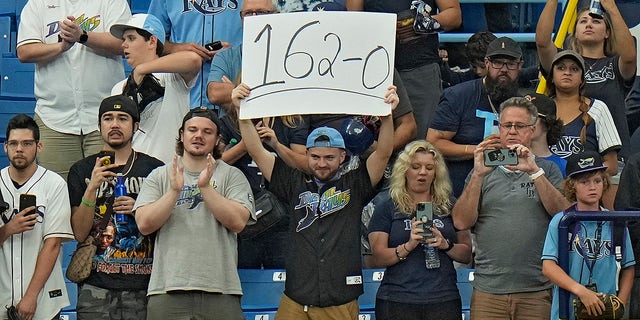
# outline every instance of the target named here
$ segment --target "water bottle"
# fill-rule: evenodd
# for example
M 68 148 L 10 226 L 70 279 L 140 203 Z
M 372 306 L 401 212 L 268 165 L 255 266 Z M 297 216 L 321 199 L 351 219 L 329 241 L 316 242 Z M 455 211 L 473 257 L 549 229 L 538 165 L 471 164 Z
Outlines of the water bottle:
M 121 174 L 123 173 L 118 173 L 117 176 L 116 184 L 114 190 L 114 197 L 116 198 L 127 195 L 127 189 L 125 183 L 125 177 Z M 115 214 L 115 217 L 116 223 L 124 224 L 127 223 L 127 219 L 126 214 Z
M 424 248 L 425 258 L 425 264 L 427 269 L 436 269 L 440 267 L 440 263 L 439 254 L 437 249 L 433 247 L 428 247 L 426 244 L 422 247 Z
M 590 6 L 589 9 L 589 15 L 593 17 L 593 18 L 602 19 L 604 14 L 604 11 L 599 0 L 591 0 Z

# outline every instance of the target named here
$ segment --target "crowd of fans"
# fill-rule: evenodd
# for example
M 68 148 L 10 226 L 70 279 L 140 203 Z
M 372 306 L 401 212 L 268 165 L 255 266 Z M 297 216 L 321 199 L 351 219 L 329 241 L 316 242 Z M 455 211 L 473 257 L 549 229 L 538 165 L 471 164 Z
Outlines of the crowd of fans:
M 203 6 L 203 2 L 152 0 L 149 13 L 132 15 L 125 1 L 102 0 L 87 3 L 65 0 L 53 7 L 40 0 L 29 0 L 23 10 L 18 33 L 17 55 L 22 62 L 35 62 L 35 118 L 20 114 L 9 120 L 4 147 L 11 165 L 0 170 L 0 265 L 0 302 L 8 307 L 0 319 L 59 319 L 61 309 L 69 304 L 59 259 L 61 243 L 75 238 L 80 246 L 95 245 L 88 276 L 78 283 L 77 319 L 243 319 L 238 268 L 286 269 L 285 290 L 275 319 L 357 319 L 363 267 L 387 268 L 376 298 L 376 319 L 461 319 L 461 299 L 456 286 L 456 266 L 475 268 L 470 316 L 475 319 L 559 319 L 559 289 L 565 290 L 593 316 L 607 312 L 602 296 L 618 295 L 631 318 L 640 317 L 640 282 L 634 276 L 635 262 L 640 256 L 640 231 L 633 222 L 619 235 L 612 222 L 578 221 L 570 226 L 569 270 L 559 267 L 558 223 L 565 214 L 585 210 L 598 217 L 610 210 L 640 210 L 640 202 L 633 192 L 640 187 L 640 151 L 631 138 L 637 129 L 627 116 L 625 101 L 636 101 L 632 89 L 637 71 L 635 42 L 614 0 L 600 0 L 604 14 L 580 8 L 565 48 L 556 48 L 551 38 L 559 0 L 548 0 L 538 21 L 535 38 L 540 66 L 524 68 L 522 45 L 484 30 L 471 37 L 466 48 L 469 63 L 462 72 L 448 67 L 446 51 L 439 50 L 438 32 L 456 29 L 463 22 L 458 0 L 347 0 L 343 2 L 248 0 L 227 2 L 225 8 Z M 350 10 L 398 14 L 394 78 L 384 97 L 392 112 L 387 116 L 307 114 L 239 120 L 241 101 L 251 95 L 251 88 L 242 82 L 241 24 L 247 17 L 299 10 Z M 544 95 L 527 88 L 539 70 L 547 80 Z M 287 213 L 268 224 L 264 221 L 280 208 Z M 123 56 L 133 70 L 126 78 L 119 57 Z M 35 204 L 23 206 L 23 198 L 35 197 Z M 127 192 L 121 194 L 117 181 L 123 182 Z

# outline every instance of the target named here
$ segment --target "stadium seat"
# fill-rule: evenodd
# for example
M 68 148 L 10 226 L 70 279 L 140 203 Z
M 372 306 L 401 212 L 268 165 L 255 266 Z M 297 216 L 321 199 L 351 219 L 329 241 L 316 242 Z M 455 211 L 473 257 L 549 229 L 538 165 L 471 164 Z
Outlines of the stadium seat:
M 0 15 L 11 15 L 15 13 L 15 1 L 17 0 L 3 0 L 1 1 L 0 2 Z
M 474 33 L 480 31 L 484 31 L 488 30 L 485 14 L 484 4 L 462 4 L 461 7 L 462 11 L 463 31 L 467 33 Z
M 62 311 L 60 315 L 60 320 L 75 320 L 77 319 L 76 312 L 74 311 Z
M 132 14 L 143 13 L 147 13 L 150 2 L 150 0 L 130 0 L 130 6 Z
M 457 272 L 457 284 L 459 292 L 461 296 L 463 315 L 465 311 L 469 311 L 470 309 L 471 296 L 473 291 L 473 287 L 471 282 L 473 279 L 473 275 L 474 269 L 460 268 L 456 270 Z
M 63 243 L 62 246 L 62 258 L 61 265 L 63 269 L 66 269 L 76 248 L 77 244 L 77 241 L 73 240 L 75 241 L 68 241 Z
M 375 320 L 375 311 L 371 310 L 372 311 L 363 311 L 361 310 L 358 316 L 358 320 Z
M 284 270 L 271 270 L 249 269 L 238 269 L 238 273 L 240 278 L 243 293 L 241 306 L 244 311 L 260 311 L 259 314 L 264 313 L 261 311 L 273 311 L 277 310 L 281 298 L 284 291 L 284 283 L 286 276 Z M 264 317 L 264 320 L 269 319 Z
M 0 99 L 0 138 L 4 141 L 6 138 L 6 127 L 10 119 L 17 114 L 22 113 L 32 116 L 34 115 L 35 100 L 20 100 Z
M 0 56 L 8 54 L 12 51 L 11 48 L 11 42 L 12 38 L 11 29 L 11 21 L 12 17 L 8 16 L 0 16 Z
M 75 311 L 76 309 L 77 304 L 78 292 L 77 284 L 72 282 L 70 282 L 67 280 L 66 284 L 67 292 L 70 304 L 71 305 L 64 308 L 63 307 L 63 311 Z
M 28 99 L 34 99 L 34 93 L 33 88 L 34 80 L 34 72 L 35 68 L 33 63 L 21 63 L 17 58 L 11 57 L 2 57 L 0 60 L 0 96 L 4 97 L 8 97 Z
M 7 0 L 10 1 L 15 1 L 15 15 L 18 16 L 21 14 L 23 8 L 26 4 L 28 0 Z
M 375 310 L 375 304 L 377 292 L 384 275 L 384 269 L 363 269 L 363 285 L 364 293 L 358 298 L 360 309 L 365 311 L 370 310 Z
M 271 320 L 275 319 L 275 317 L 276 311 L 260 311 L 256 312 L 244 312 L 245 318 L 247 320 Z

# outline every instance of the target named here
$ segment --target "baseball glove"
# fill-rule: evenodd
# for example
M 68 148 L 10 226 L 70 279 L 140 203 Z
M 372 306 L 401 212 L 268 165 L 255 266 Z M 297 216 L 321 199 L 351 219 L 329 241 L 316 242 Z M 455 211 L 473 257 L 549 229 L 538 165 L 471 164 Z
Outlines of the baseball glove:
M 576 320 L 580 320 L 584 319 L 588 320 L 603 319 L 622 319 L 624 312 L 624 305 L 622 301 L 614 294 L 600 296 L 600 300 L 605 304 L 605 311 L 600 315 L 594 316 L 588 314 L 587 310 L 584 305 L 579 298 L 573 299 L 574 312 Z
M 164 96 L 165 88 L 159 83 L 159 79 L 151 74 L 145 74 L 139 85 L 135 82 L 133 75 L 133 70 L 128 78 L 123 90 L 123 95 L 130 97 L 137 103 L 139 115 L 141 114 L 150 103 Z

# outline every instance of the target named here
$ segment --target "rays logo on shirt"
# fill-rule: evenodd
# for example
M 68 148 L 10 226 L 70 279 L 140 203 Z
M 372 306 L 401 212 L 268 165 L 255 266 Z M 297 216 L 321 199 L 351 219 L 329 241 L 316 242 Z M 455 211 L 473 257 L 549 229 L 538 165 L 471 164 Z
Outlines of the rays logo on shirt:
M 84 13 L 80 16 L 75 18 L 75 20 L 83 31 L 92 31 L 96 29 L 101 23 L 101 16 L 97 15 L 90 17 L 86 17 Z M 48 30 L 46 37 L 56 34 L 60 31 L 60 25 L 61 21 L 53 21 L 47 24 Z
M 177 206 L 185 204 L 190 204 L 189 208 L 190 210 L 196 208 L 199 204 L 204 202 L 204 200 L 200 190 L 197 185 L 184 185 L 181 190 L 179 197 L 175 205 Z M 215 190 L 217 187 L 215 181 L 211 181 L 210 184 Z
M 609 61 L 609 63 L 598 70 L 588 70 L 585 75 L 585 79 L 587 83 L 599 83 L 604 82 L 608 80 L 615 80 L 615 75 L 613 63 Z
M 346 207 L 350 200 L 350 190 L 340 191 L 335 189 L 337 187 L 332 187 L 324 192 L 321 197 L 319 194 L 306 191 L 299 195 L 300 203 L 294 207 L 296 210 L 302 208 L 306 208 L 306 215 L 298 223 L 296 230 L 297 233 L 311 226 L 317 219 L 325 217 Z
M 592 260 L 597 260 L 607 256 L 611 255 L 611 249 L 612 245 L 610 239 L 597 240 L 594 234 L 588 234 L 586 227 L 581 224 L 579 230 L 575 236 L 569 235 L 574 238 L 570 245 L 570 249 L 569 250 L 577 253 L 585 259 Z M 594 233 L 594 230 L 590 230 L 590 233 Z
M 556 144 L 550 147 L 550 151 L 562 158 L 566 158 L 572 155 L 572 154 L 576 154 L 582 152 L 584 148 L 580 140 L 580 137 L 576 136 L 562 136 Z
M 183 13 L 191 11 L 193 9 L 205 15 L 212 15 L 217 14 L 222 12 L 228 8 L 233 10 L 238 9 L 238 0 L 183 0 Z

